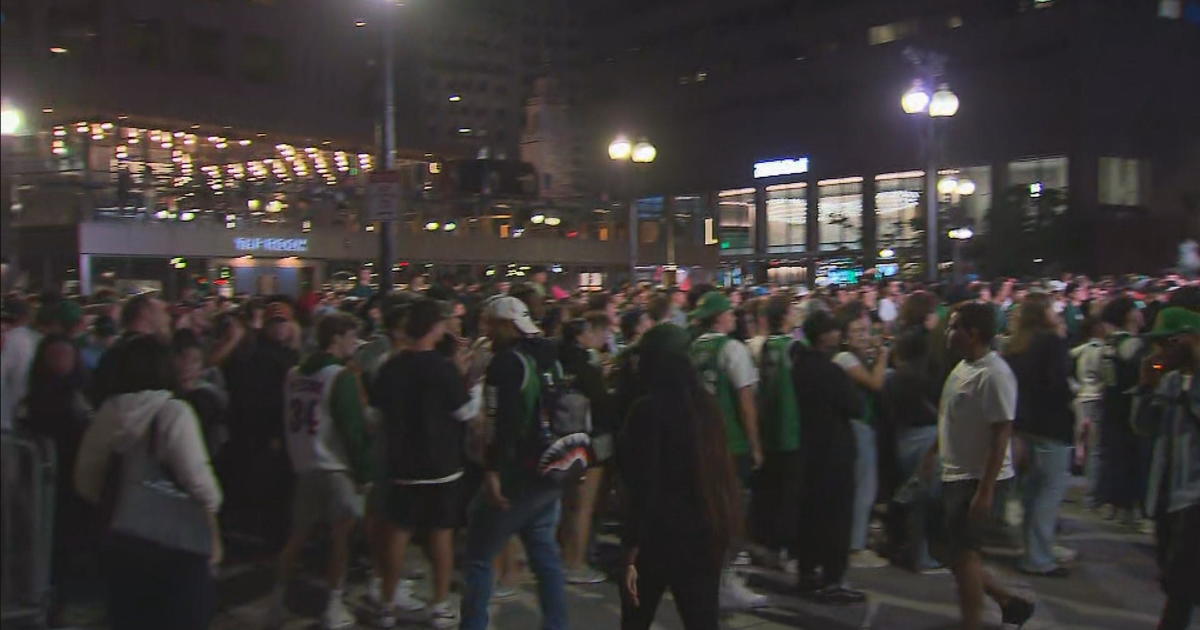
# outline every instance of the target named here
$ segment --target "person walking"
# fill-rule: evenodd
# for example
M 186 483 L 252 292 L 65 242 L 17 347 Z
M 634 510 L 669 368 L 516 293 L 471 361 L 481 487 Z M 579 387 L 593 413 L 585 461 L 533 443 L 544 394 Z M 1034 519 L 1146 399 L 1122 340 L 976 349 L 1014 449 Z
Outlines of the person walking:
M 1074 457 L 1076 467 L 1083 469 L 1087 480 L 1086 500 L 1089 508 L 1096 509 L 1100 507 L 1099 479 L 1100 475 L 1099 433 L 1103 404 L 1104 383 L 1102 373 L 1104 350 L 1104 324 L 1098 318 L 1087 317 L 1080 326 L 1085 341 L 1071 350 L 1071 358 L 1074 365 L 1073 381 L 1075 414 L 1075 450 Z
M 124 339 L 121 352 L 106 362 L 109 378 L 106 395 L 92 423 L 83 434 L 74 473 L 75 488 L 84 499 L 99 504 L 106 497 L 112 513 L 102 551 L 102 562 L 108 587 L 108 615 L 114 630 L 157 630 L 162 628 L 201 630 L 208 627 L 215 611 L 216 598 L 213 574 L 224 556 L 217 517 L 223 494 L 214 476 L 197 417 L 188 404 L 174 397 L 175 381 L 170 348 L 155 336 L 141 335 Z
M 1111 511 L 1105 518 L 1120 518 L 1125 525 L 1135 524 L 1138 514 L 1140 501 L 1145 489 L 1141 464 L 1143 448 L 1142 440 L 1133 432 L 1128 420 L 1132 414 L 1133 393 L 1139 381 L 1139 368 L 1148 351 L 1145 341 L 1139 336 L 1144 322 L 1143 315 L 1133 298 L 1119 297 L 1107 303 L 1100 314 L 1108 332 L 1102 357 L 1101 373 L 1104 383 L 1100 424 L 1099 447 L 1100 467 L 1096 502 L 1111 505 Z
M 1159 313 L 1150 337 L 1155 345 L 1155 351 L 1143 361 L 1134 402 L 1133 424 L 1136 430 L 1154 441 L 1146 508 L 1155 520 L 1156 554 L 1161 574 L 1161 584 L 1167 598 L 1157 630 L 1182 630 L 1189 627 L 1195 607 L 1200 605 L 1200 519 L 1200 412 L 1200 382 L 1196 378 L 1196 369 L 1200 362 L 1200 314 L 1183 307 L 1166 307 Z
M 663 594 L 670 589 L 686 630 L 717 630 L 719 621 L 719 592 L 725 557 L 741 523 L 740 491 L 727 450 L 724 421 L 714 398 L 707 392 L 687 354 L 687 332 L 673 324 L 668 331 L 648 336 L 643 352 L 643 368 L 648 380 L 649 393 L 635 402 L 620 444 L 622 477 L 627 493 L 626 525 L 622 537 L 624 571 L 621 587 L 621 629 L 644 630 L 650 629 Z
M 854 493 L 855 441 L 850 419 L 861 416 L 863 408 L 861 392 L 840 367 L 830 360 L 841 344 L 841 328 L 835 318 L 825 310 L 816 310 L 806 318 L 803 328 L 808 344 L 794 346 L 793 377 L 803 435 L 802 450 L 803 471 L 801 477 L 798 565 L 798 591 L 826 604 L 851 604 L 866 601 L 865 593 L 849 588 L 845 580 L 849 556 Z
M 363 513 L 363 487 L 371 478 L 369 451 L 365 434 L 365 408 L 358 374 L 343 364 L 357 349 L 359 323 L 351 314 L 330 313 L 317 322 L 317 338 L 320 349 L 287 374 L 283 391 L 287 452 L 296 476 L 290 534 L 279 558 L 276 584 L 272 592 L 267 618 L 267 627 L 278 627 L 283 622 L 285 590 L 292 568 L 315 527 L 320 524 L 329 525 L 331 547 L 327 568 L 329 595 L 320 623 L 327 630 L 349 628 L 356 621 L 342 600 L 349 556 L 349 536 Z
M 1018 387 L 1017 406 L 1014 428 L 1027 453 L 1028 461 L 1019 481 L 1024 511 L 1022 530 L 1025 551 L 1018 567 L 1023 573 L 1046 577 L 1066 577 L 1070 572 L 1055 555 L 1055 535 L 1059 509 L 1069 481 L 1070 451 L 1074 433 L 1069 384 L 1069 353 L 1065 339 L 1059 335 L 1057 317 L 1053 312 L 1049 294 L 1035 292 L 1027 295 L 1020 305 L 1014 325 L 1014 332 L 1004 351 L 1004 356 L 1016 377 Z
M 1014 476 L 1010 443 L 1018 400 L 1017 381 L 1011 368 L 991 347 L 996 328 L 995 312 L 989 304 L 969 303 L 961 306 L 949 316 L 948 341 L 956 353 L 964 357 L 952 370 L 943 388 L 938 415 L 938 442 L 925 458 L 922 467 L 923 475 L 933 474 L 935 458 L 940 456 L 945 539 L 939 553 L 952 570 L 956 581 L 963 630 L 982 629 L 983 597 L 985 593 L 1001 607 L 1003 622 L 1021 627 L 1033 615 L 1034 605 L 1008 591 L 984 568 L 981 550 L 986 525 L 990 518 L 998 487 Z
M 540 477 L 529 459 L 536 461 L 534 429 L 541 413 L 541 372 L 555 369 L 556 355 L 554 345 L 542 337 L 525 303 L 512 296 L 502 296 L 487 303 L 484 312 L 494 355 L 486 373 L 484 394 L 485 410 L 494 423 L 494 434 L 485 456 L 483 486 L 468 509 L 461 624 L 463 630 L 485 630 L 490 618 L 488 607 L 494 586 L 493 561 L 514 534 L 519 535 L 538 581 L 543 630 L 563 630 L 568 626 L 564 570 L 555 537 L 561 512 L 562 486 Z
M 716 397 L 725 423 L 729 453 L 743 488 L 749 490 L 751 474 L 762 467 L 763 457 L 755 399 L 758 375 L 749 351 L 745 344 L 731 336 L 737 324 L 733 304 L 724 293 L 713 291 L 701 297 L 691 315 L 702 332 L 692 345 L 691 356 L 709 393 Z M 768 603 L 766 596 L 752 591 L 729 569 L 722 580 L 722 607 L 729 609 L 765 607 Z M 737 563 L 745 564 L 750 561 L 748 553 L 739 550 Z

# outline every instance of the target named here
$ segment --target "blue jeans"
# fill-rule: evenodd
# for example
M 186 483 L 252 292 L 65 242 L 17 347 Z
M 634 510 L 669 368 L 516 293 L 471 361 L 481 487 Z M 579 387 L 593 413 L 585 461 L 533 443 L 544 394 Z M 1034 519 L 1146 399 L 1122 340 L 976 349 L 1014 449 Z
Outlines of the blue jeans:
M 513 534 L 519 535 L 524 545 L 530 566 L 537 577 L 543 618 L 542 630 L 566 630 L 567 616 L 564 572 L 557 542 L 555 537 L 561 512 L 561 489 L 556 486 L 541 486 L 528 489 L 519 495 L 509 497 L 511 504 L 508 510 L 502 512 L 488 503 L 481 494 L 475 497 L 470 507 L 466 541 L 461 630 L 485 630 L 489 622 L 489 606 L 494 584 L 493 561 Z
M 1053 553 L 1056 526 L 1061 503 L 1068 485 L 1071 445 L 1054 440 L 1024 434 L 1029 450 L 1028 465 L 1022 476 L 1021 489 L 1024 514 L 1022 529 L 1025 550 L 1019 566 L 1026 571 L 1043 572 L 1054 569 L 1058 564 Z
M 901 479 L 906 480 L 916 473 L 925 457 L 937 440 L 937 425 L 931 425 L 899 429 L 896 436 L 896 450 Z M 913 538 L 915 569 L 920 570 L 935 567 L 940 564 L 930 555 L 926 529 L 922 528 L 909 533 Z M 929 490 L 931 495 L 940 496 L 941 473 L 939 465 L 933 472 Z M 924 509 L 914 522 L 924 524 Z
M 875 429 L 865 423 L 855 420 L 851 422 L 855 437 L 857 454 L 855 462 L 855 489 L 851 535 L 851 551 L 866 550 L 870 520 L 878 489 L 878 472 Z

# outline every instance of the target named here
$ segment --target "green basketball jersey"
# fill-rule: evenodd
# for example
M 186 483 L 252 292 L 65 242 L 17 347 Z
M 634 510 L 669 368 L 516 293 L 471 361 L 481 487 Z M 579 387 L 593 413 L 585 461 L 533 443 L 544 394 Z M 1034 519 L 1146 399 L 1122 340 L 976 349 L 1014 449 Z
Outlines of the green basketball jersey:
M 730 452 L 735 455 L 742 455 L 749 452 L 749 445 L 741 422 L 739 400 L 732 381 L 720 365 L 720 357 L 725 345 L 733 340 L 727 335 L 704 334 L 694 342 L 691 348 L 692 359 L 706 387 L 716 398 L 725 423 L 727 441 Z

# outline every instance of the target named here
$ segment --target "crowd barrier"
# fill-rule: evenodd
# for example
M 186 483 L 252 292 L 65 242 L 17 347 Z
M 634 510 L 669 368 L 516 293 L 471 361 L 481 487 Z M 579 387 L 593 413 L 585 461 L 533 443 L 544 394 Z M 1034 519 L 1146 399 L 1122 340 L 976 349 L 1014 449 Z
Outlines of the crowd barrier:
M 38 627 L 45 627 L 51 598 L 51 564 L 53 548 L 56 462 L 54 444 L 48 439 L 5 430 L 0 437 L 0 467 L 2 471 L 2 504 L 0 520 L 2 579 L 0 583 L 0 620 L 6 628 L 14 624 Z

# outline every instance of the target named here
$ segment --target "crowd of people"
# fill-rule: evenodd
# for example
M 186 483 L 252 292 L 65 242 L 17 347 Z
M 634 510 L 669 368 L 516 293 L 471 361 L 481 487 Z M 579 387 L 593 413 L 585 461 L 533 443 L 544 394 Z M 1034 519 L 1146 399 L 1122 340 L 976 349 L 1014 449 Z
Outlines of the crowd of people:
M 899 565 L 919 574 L 953 572 L 965 629 L 981 628 L 985 594 L 998 603 L 1004 622 L 1020 626 L 1034 614 L 1034 603 L 1006 590 L 983 568 L 982 544 L 1006 531 L 1008 497 L 1019 497 L 1020 571 L 1046 578 L 1069 576 L 1075 553 L 1055 541 L 1059 514 L 1072 472 L 1087 476 L 1086 505 L 1123 526 L 1155 533 L 1166 601 L 1160 629 L 1185 629 L 1200 597 L 1200 387 L 1200 286 L 1183 278 L 1011 280 L 928 287 L 896 280 L 850 287 L 655 288 L 644 282 L 609 292 L 569 293 L 537 269 L 527 283 L 475 285 L 432 282 L 420 291 L 236 298 L 189 295 L 170 303 L 159 295 L 8 295 L 3 304 L 3 426 L 50 439 L 59 464 L 52 572 L 62 600 L 81 563 L 95 557 L 108 589 L 107 616 L 114 628 L 208 628 L 217 606 L 213 577 L 228 548 L 240 559 L 271 558 L 278 570 L 265 627 L 284 623 L 289 581 L 314 538 L 327 547 L 325 628 L 349 628 L 361 616 L 377 628 L 412 622 L 480 630 L 488 626 L 490 601 L 513 596 L 518 538 L 534 575 L 545 629 L 567 628 L 566 584 L 597 585 L 613 576 L 621 595 L 622 628 L 649 628 L 668 588 L 688 629 L 716 629 L 721 610 L 764 608 L 770 599 L 747 586 L 744 566 L 763 565 L 795 575 L 797 592 L 825 605 L 850 605 L 866 600 L 846 579 L 847 570 Z M 419 598 L 405 559 L 414 543 L 430 556 L 428 602 Z M 347 601 L 348 566 L 361 554 L 372 567 L 365 602 Z M 596 542 L 601 525 L 617 524 L 620 556 L 604 559 Z

